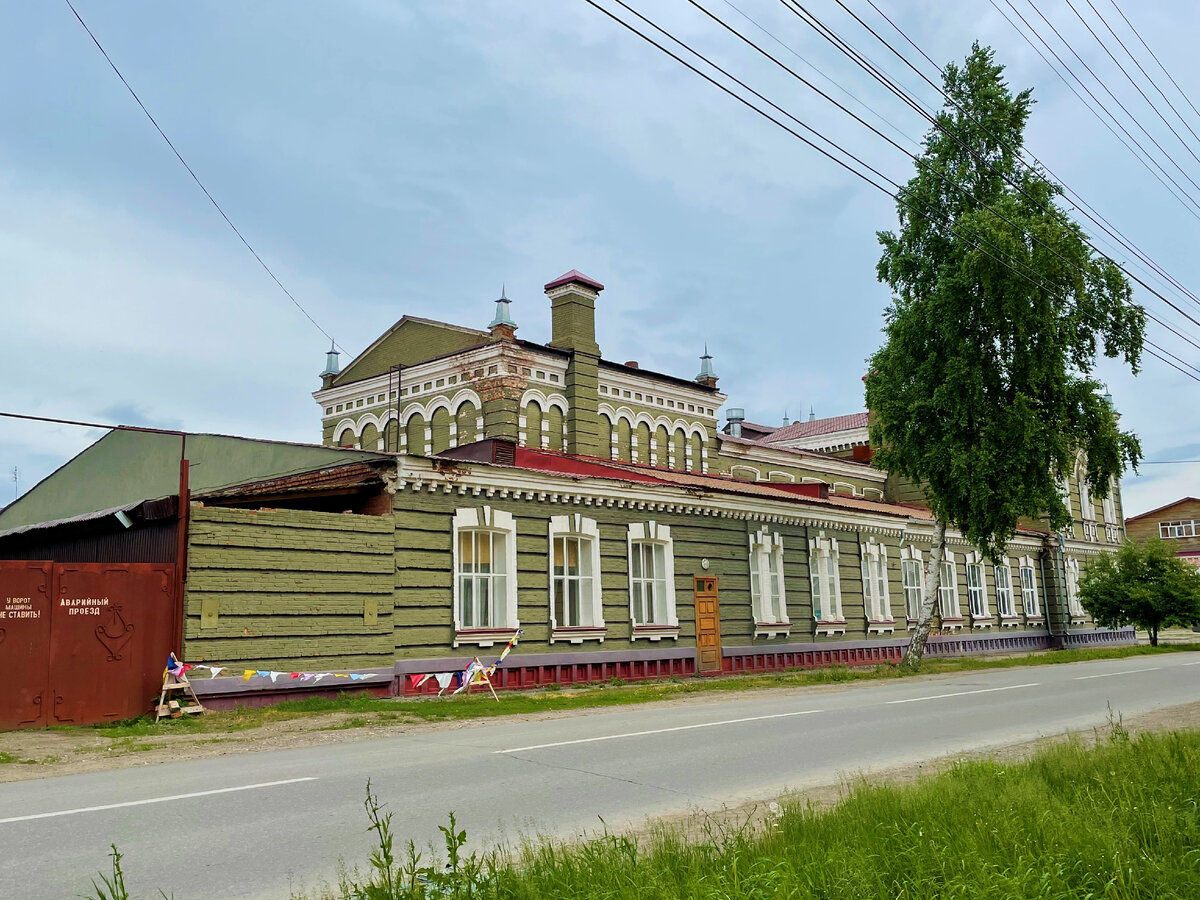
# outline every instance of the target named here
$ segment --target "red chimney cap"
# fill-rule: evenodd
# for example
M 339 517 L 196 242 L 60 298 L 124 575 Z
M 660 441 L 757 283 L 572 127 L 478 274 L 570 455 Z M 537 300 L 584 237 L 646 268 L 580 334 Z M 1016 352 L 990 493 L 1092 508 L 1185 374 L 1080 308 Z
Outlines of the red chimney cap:
M 604 285 L 580 272 L 575 269 L 573 269 L 548 283 L 544 287 L 544 291 L 549 291 L 555 288 L 574 283 L 578 283 L 591 289 L 598 292 L 604 290 Z

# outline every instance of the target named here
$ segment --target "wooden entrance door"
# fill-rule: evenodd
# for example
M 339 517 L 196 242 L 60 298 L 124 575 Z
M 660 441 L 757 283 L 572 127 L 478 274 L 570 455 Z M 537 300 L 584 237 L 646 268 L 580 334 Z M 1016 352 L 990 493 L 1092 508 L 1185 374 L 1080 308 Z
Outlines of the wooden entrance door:
M 722 665 L 717 578 L 713 576 L 695 576 L 694 581 L 694 591 L 698 672 L 712 674 L 722 671 Z

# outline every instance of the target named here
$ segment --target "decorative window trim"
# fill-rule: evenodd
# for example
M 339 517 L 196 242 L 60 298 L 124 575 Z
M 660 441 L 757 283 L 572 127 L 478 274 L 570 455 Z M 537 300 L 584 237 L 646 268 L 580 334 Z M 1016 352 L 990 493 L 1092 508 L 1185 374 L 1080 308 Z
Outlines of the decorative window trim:
M 782 537 L 778 533 L 761 529 L 749 535 L 749 564 L 752 574 L 757 566 L 759 593 L 756 597 L 753 591 L 754 580 L 752 576 L 751 606 L 755 622 L 754 636 L 773 638 L 779 635 L 789 635 L 791 625 L 787 610 Z M 768 619 L 763 608 L 763 588 L 771 583 L 770 561 L 774 561 L 778 574 L 778 605 L 780 614 L 778 619 Z
M 1009 557 L 1003 557 L 998 560 L 993 560 L 993 577 L 996 587 L 996 598 L 997 614 L 1001 620 L 1001 627 L 1015 627 L 1019 624 L 1011 568 L 1011 563 Z M 1007 584 L 1008 608 L 1009 612 L 1005 613 L 1003 601 L 1004 590 L 997 575 L 997 570 L 1004 570 L 1007 574 Z
M 607 631 L 603 616 L 603 601 L 599 528 L 596 520 L 576 513 L 568 515 L 551 516 L 548 525 L 548 557 L 549 589 L 547 597 L 549 605 L 550 643 L 562 642 L 581 644 L 587 640 L 596 640 L 603 644 Z M 554 541 L 563 537 L 586 538 L 591 565 L 592 579 L 592 625 L 563 626 L 557 622 L 555 614 L 554 592 L 555 588 L 554 559 Z
M 1117 525 L 1116 510 L 1116 496 L 1117 488 L 1115 479 L 1110 479 L 1109 484 L 1109 489 L 1106 496 L 1101 501 L 1103 519 L 1106 525 L 1106 535 L 1110 527 Z
M 964 554 L 965 575 L 968 585 L 968 612 L 972 621 L 972 629 L 986 629 L 991 627 L 994 623 L 988 599 L 987 580 L 987 575 L 982 556 L 979 551 L 973 550 Z M 972 569 L 979 576 L 979 583 L 976 589 L 971 586 Z M 974 601 L 978 598 L 981 602 L 982 611 L 976 614 Z
M 631 641 L 641 638 L 656 641 L 666 638 L 678 639 L 679 625 L 677 614 L 674 571 L 673 544 L 670 527 L 651 520 L 647 522 L 629 523 L 627 531 L 627 555 L 630 621 L 631 625 Z M 663 546 L 665 588 L 664 597 L 667 616 L 667 623 L 636 624 L 634 609 L 633 553 L 635 543 L 651 543 Z
M 813 617 L 816 624 L 815 634 L 837 635 L 846 633 L 846 623 L 843 612 L 840 582 L 840 562 L 838 542 L 835 538 L 828 538 L 823 530 L 818 533 L 817 538 L 809 538 L 809 549 L 810 582 L 813 589 L 812 599 L 814 608 Z M 822 595 L 829 594 L 825 599 L 830 602 L 832 616 L 824 619 L 818 617 L 816 606 L 818 583 Z M 828 574 L 830 566 L 823 567 L 816 562 L 831 562 L 832 578 Z
M 510 513 L 485 506 L 456 509 L 453 518 L 452 551 L 452 610 L 455 635 L 452 646 L 456 648 L 462 643 L 486 647 L 505 642 L 519 629 L 517 594 L 516 531 L 515 517 Z M 460 580 L 459 535 L 461 530 L 479 530 L 505 534 L 506 592 L 505 601 L 506 625 L 502 627 L 463 627 L 460 615 Z
M 1022 611 L 1027 623 L 1044 621 L 1044 616 L 1041 607 L 1035 562 L 1032 556 L 1027 555 L 1018 558 L 1018 579 L 1021 583 L 1022 597 Z M 1022 572 L 1025 568 L 1030 571 L 1034 606 L 1034 611 L 1031 615 L 1026 598 Z
M 919 620 L 920 608 L 924 591 L 924 577 L 923 554 L 921 550 L 910 544 L 901 548 L 900 555 L 902 593 L 904 597 L 905 613 L 909 628 L 913 629 Z M 905 563 L 917 563 L 918 579 L 915 586 L 916 594 L 916 604 L 915 608 L 909 606 L 909 593 L 912 588 L 904 581 Z M 916 615 L 911 615 L 915 611 Z
M 937 607 L 941 618 L 943 628 L 947 630 L 957 630 L 964 627 L 964 619 L 962 615 L 961 602 L 958 591 L 957 568 L 953 551 L 946 549 L 940 566 L 949 566 L 951 576 L 947 585 L 943 572 L 939 580 L 938 601 Z M 952 597 L 955 614 L 947 616 L 945 608 L 946 602 L 943 598 L 943 591 L 948 591 Z
M 865 543 L 860 543 L 861 564 L 864 602 L 864 613 L 867 619 L 868 633 L 894 633 L 895 620 L 891 611 L 890 590 L 887 566 L 887 547 L 872 537 Z M 884 614 L 881 616 L 872 616 L 872 605 Z M 877 567 L 882 567 L 882 579 L 878 578 L 879 571 L 871 571 Z M 882 597 L 875 597 L 877 590 L 882 585 Z
M 1079 560 L 1073 557 L 1067 557 L 1064 561 L 1065 577 L 1065 587 L 1068 611 L 1073 624 L 1086 620 L 1087 613 L 1080 604 L 1078 583 L 1080 571 Z

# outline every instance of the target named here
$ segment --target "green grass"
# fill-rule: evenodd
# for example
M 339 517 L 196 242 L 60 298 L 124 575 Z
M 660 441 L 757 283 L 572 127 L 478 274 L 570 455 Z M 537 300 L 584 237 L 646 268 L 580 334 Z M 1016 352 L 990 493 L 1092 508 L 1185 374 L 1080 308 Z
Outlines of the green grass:
M 50 764 L 60 762 L 61 756 L 48 756 L 41 759 L 23 758 L 14 755 L 0 750 L 0 764 L 10 764 L 33 765 Z
M 402 714 L 405 721 L 436 722 L 639 704 L 700 694 L 743 691 L 770 688 L 814 686 L 967 671 L 1096 660 L 1200 650 L 1200 643 L 1160 645 L 1156 647 L 1130 646 L 1045 652 L 1004 658 L 972 657 L 926 659 L 914 674 L 893 664 L 855 667 L 842 666 L 712 678 L 692 678 L 623 684 L 620 680 L 579 688 L 562 688 L 556 684 L 540 690 L 501 692 L 499 703 L 483 692 L 444 698 L 394 699 L 345 694 L 335 697 L 308 697 L 261 708 L 241 708 L 155 723 L 149 716 L 123 722 L 84 726 L 111 738 L 137 737 L 171 733 L 208 733 L 238 731 L 317 714 L 340 712 L 359 714 Z
M 1047 749 L 1026 763 L 971 762 L 908 787 L 857 785 L 843 802 L 825 811 L 787 803 L 767 829 L 712 830 L 706 842 L 686 842 L 677 833 L 663 832 L 643 847 L 624 837 L 608 837 L 577 846 L 532 848 L 515 866 L 502 866 L 478 897 L 535 898 L 758 898 L 952 898 L 1000 900 L 1035 898 L 1097 898 L 1163 900 L 1200 898 L 1200 731 L 1143 736 L 1132 741 L 1118 729 L 1113 742 L 1091 750 L 1075 743 Z

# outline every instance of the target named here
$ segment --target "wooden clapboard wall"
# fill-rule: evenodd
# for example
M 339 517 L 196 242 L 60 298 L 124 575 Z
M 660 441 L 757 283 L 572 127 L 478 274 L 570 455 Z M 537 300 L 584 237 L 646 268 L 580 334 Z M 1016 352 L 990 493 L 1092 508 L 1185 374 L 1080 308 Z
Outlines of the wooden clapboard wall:
M 293 671 L 340 670 L 391 666 L 393 659 L 394 526 L 392 518 L 295 510 L 249 510 L 192 506 L 189 535 L 184 658 L 193 663 L 202 659 L 234 668 L 263 668 Z

